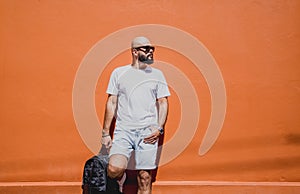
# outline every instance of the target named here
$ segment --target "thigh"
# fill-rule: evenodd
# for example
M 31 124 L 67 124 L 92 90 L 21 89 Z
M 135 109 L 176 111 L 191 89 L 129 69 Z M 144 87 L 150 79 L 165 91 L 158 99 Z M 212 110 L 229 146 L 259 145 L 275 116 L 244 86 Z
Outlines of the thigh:
M 133 146 L 131 134 L 128 131 L 116 128 L 114 132 L 113 140 L 112 145 L 109 152 L 109 158 L 111 158 L 115 155 L 118 155 L 113 158 L 124 158 L 119 155 L 122 155 L 128 159 L 130 156 L 133 149 Z
M 123 155 L 119 154 L 113 154 L 115 155 L 111 155 L 109 159 L 109 165 L 113 167 L 115 167 L 121 169 L 126 169 L 128 161 L 127 157 Z
M 158 141 L 155 143 L 154 144 L 144 143 L 143 139 L 148 136 L 152 133 L 152 130 L 149 128 L 145 128 L 140 134 L 140 138 L 136 145 L 135 156 L 136 169 L 139 170 L 148 170 L 155 169 L 157 166 L 157 157 Z

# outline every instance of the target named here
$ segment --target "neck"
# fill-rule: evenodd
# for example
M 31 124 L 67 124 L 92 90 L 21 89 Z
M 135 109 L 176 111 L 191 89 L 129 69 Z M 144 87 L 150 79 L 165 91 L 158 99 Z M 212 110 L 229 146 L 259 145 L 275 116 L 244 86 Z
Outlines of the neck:
M 133 68 L 140 69 L 146 69 L 148 66 L 148 64 L 140 62 L 141 61 L 136 61 L 131 64 L 131 65 Z

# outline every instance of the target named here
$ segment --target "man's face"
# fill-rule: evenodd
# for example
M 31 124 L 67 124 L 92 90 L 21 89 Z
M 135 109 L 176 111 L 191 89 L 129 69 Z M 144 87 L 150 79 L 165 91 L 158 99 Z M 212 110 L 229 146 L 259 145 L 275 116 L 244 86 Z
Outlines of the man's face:
M 138 54 L 138 60 L 141 62 L 148 64 L 153 64 L 154 62 L 153 53 L 155 49 L 153 46 L 142 46 L 135 48 L 139 51 Z

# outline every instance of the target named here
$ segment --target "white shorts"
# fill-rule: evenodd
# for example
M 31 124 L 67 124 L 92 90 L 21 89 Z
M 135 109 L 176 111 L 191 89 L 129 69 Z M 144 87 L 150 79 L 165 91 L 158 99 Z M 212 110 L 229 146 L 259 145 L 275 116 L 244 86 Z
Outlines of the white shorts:
M 129 161 L 128 167 L 126 168 L 133 170 L 151 170 L 157 168 L 157 159 L 158 141 L 154 144 L 147 144 L 143 142 L 144 138 L 150 135 L 152 131 L 148 126 L 147 128 L 137 129 L 120 129 L 116 128 L 114 131 L 113 141 L 109 156 L 113 155 L 118 154 L 126 156 Z

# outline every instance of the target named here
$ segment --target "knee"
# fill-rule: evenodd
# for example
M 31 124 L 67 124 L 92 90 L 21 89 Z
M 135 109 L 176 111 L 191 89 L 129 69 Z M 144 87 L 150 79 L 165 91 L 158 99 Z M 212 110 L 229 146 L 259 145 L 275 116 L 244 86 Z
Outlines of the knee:
M 151 176 L 150 172 L 146 171 L 142 171 L 144 170 L 141 171 L 140 170 L 138 174 L 141 186 L 145 186 L 150 185 L 151 181 Z
M 115 179 L 113 178 L 117 178 L 122 177 L 120 176 L 124 173 L 125 169 L 117 167 L 110 165 L 108 165 L 107 172 L 109 177 Z

